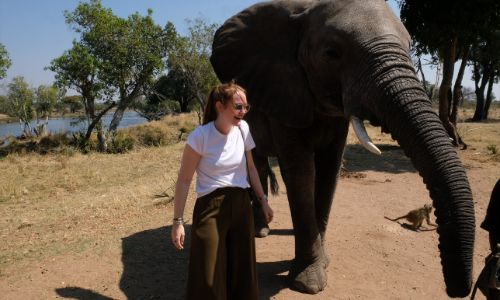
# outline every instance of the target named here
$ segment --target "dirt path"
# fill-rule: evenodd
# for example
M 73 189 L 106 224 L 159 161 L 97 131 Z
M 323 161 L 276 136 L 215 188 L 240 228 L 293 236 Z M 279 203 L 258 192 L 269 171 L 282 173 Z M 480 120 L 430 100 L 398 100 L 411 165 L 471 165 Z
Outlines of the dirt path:
M 399 148 L 385 144 L 383 157 L 369 156 L 356 146 L 349 146 L 346 155 L 349 175 L 339 181 L 328 228 L 326 249 L 332 260 L 328 269 L 328 285 L 324 291 L 316 295 L 306 295 L 290 289 L 286 281 L 290 261 L 293 257 L 294 245 L 290 215 L 284 186 L 280 179 L 281 192 L 279 196 L 271 199 L 275 214 L 271 235 L 264 239 L 257 239 L 257 252 L 261 299 L 446 299 L 437 245 L 437 235 L 435 231 L 415 232 L 385 218 L 399 216 L 430 201 L 427 190 L 409 162 Z M 40 261 L 24 261 L 0 271 L 0 299 L 53 299 L 57 298 L 90 299 L 181 299 L 184 293 L 187 265 L 187 251 L 176 252 L 170 242 L 170 220 L 172 207 L 167 205 L 166 209 L 153 209 L 139 219 L 130 220 L 130 224 L 138 224 L 119 232 L 114 240 L 101 240 L 97 235 L 92 246 L 75 254 L 68 253 L 51 256 Z M 474 279 L 479 273 L 488 249 L 486 232 L 479 228 L 479 223 L 483 220 L 492 187 L 500 175 L 500 163 L 495 161 L 480 162 L 475 157 L 475 150 L 471 149 L 460 153 L 468 172 L 475 202 L 477 229 L 474 263 Z M 192 203 L 185 210 L 191 212 Z M 476 299 L 484 299 L 481 294 Z

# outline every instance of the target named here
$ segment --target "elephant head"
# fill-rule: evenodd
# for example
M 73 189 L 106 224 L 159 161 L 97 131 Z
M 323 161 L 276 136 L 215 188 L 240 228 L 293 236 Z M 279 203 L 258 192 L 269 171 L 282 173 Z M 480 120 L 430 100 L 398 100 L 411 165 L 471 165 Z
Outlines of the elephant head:
M 466 173 L 448 136 L 415 73 L 409 53 L 410 38 L 405 28 L 383 0 L 373 0 L 289 1 L 285 0 L 266 2 L 254 5 L 229 19 L 218 29 L 214 41 L 211 62 L 221 81 L 235 80 L 247 89 L 249 101 L 254 110 L 262 112 L 269 118 L 292 128 L 308 128 L 317 117 L 365 120 L 387 132 L 399 143 L 422 177 L 432 198 L 438 225 L 439 247 L 448 296 L 462 297 L 470 293 L 475 224 L 472 196 Z M 358 120 L 356 124 L 363 136 L 363 127 Z M 370 142 L 365 140 L 365 144 L 370 146 Z M 379 151 L 372 147 L 373 152 Z

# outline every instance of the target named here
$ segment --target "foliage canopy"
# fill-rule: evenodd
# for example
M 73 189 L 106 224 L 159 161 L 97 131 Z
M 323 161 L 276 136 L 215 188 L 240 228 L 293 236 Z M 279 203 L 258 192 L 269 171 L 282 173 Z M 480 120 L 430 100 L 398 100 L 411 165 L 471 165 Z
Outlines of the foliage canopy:
M 4 45 L 0 43 L 0 79 L 1 79 L 5 78 L 8 67 L 9 69 L 12 63 L 10 59 L 7 51 Z

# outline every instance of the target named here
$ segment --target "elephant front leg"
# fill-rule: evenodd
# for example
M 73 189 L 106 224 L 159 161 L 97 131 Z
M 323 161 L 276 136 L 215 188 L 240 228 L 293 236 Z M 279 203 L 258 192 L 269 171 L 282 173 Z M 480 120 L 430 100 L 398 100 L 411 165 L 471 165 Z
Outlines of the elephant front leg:
M 289 278 L 294 287 L 303 292 L 314 294 L 324 289 L 327 283 L 327 277 L 322 259 L 323 259 L 323 248 L 319 231 L 317 226 L 314 196 L 315 180 L 314 154 L 311 147 L 304 143 L 301 135 L 288 131 L 284 131 L 274 137 L 277 146 L 279 163 L 282 176 L 286 186 L 294 231 L 295 243 L 295 256 L 289 274 Z
M 285 163 L 280 159 L 280 166 L 287 190 L 288 198 L 294 230 L 295 244 L 295 256 L 289 274 L 289 278 L 294 287 L 303 292 L 314 294 L 324 289 L 327 283 L 327 276 L 325 271 L 324 252 L 320 234 L 318 230 L 317 223 L 315 219 L 314 188 L 314 170 L 312 160 L 306 165 L 287 168 Z
M 325 127 L 332 128 L 330 140 L 329 144 L 318 149 L 315 153 L 315 169 L 316 173 L 315 178 L 315 206 L 316 220 L 322 243 L 324 250 L 326 232 L 333 199 L 335 192 L 339 174 L 349 126 L 349 122 L 342 118 L 339 118 L 331 124 L 325 124 Z M 326 269 L 329 263 L 329 257 L 325 251 L 323 260 Z

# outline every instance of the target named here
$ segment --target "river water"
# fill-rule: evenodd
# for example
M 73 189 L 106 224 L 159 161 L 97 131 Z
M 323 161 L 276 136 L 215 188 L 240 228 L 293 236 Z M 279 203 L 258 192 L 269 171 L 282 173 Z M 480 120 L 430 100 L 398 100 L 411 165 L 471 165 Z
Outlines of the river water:
M 81 131 L 85 131 L 88 125 L 87 120 L 81 121 L 77 118 L 54 118 L 48 120 L 48 128 L 51 133 L 65 132 L 70 133 Z M 123 118 L 120 123 L 119 128 L 122 128 L 143 123 L 147 121 L 147 120 L 134 111 L 128 111 L 124 113 Z M 19 136 L 23 133 L 19 122 L 13 122 L 9 123 L 0 124 L 0 139 L 8 135 Z M 104 126 L 108 127 L 114 113 L 105 114 L 102 119 Z M 32 128 L 36 128 L 36 121 L 31 121 Z M 40 120 L 41 122 L 45 120 Z

